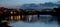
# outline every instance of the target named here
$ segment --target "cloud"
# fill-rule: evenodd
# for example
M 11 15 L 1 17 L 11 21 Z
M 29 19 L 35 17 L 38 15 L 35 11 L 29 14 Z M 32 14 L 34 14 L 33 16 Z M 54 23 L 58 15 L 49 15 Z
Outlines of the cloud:
M 11 6 L 19 6 L 23 4 L 27 4 L 34 3 L 39 4 L 40 3 L 51 2 L 60 1 L 60 0 L 0 0 L 0 6 L 8 7 Z

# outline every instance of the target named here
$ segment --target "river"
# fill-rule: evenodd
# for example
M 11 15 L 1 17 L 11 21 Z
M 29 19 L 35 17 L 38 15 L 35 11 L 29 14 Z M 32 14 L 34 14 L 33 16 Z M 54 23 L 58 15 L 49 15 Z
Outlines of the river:
M 57 18 L 56 17 L 49 15 L 40 15 L 39 20 L 38 19 L 37 15 L 28 15 L 26 16 L 27 20 L 25 21 L 12 21 L 8 22 L 9 24 L 7 25 L 14 27 L 60 27 L 58 24 L 58 22 L 54 20 L 53 21 L 49 21 L 53 18 Z M 31 18 L 31 22 L 28 22 L 28 18 Z

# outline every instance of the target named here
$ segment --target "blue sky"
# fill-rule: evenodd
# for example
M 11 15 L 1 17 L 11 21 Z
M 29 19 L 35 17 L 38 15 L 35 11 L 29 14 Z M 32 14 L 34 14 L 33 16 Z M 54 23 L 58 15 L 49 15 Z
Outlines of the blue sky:
M 49 2 L 53 2 L 60 1 L 60 0 L 0 0 L 0 3 L 5 3 L 3 4 L 9 3 L 14 4 L 18 3 L 16 4 L 20 3 L 19 4 L 31 3 L 40 3 Z
M 23 4 L 35 3 L 37 4 L 41 3 L 50 2 L 55 2 L 60 1 L 60 0 L 0 0 L 0 6 L 15 6 Z

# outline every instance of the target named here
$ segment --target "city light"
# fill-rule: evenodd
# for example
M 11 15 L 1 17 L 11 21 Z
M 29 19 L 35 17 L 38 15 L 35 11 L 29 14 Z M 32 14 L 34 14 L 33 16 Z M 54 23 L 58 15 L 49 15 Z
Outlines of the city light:
M 17 20 L 20 20 L 21 17 L 19 15 L 15 17 L 17 17 Z
M 15 15 L 14 17 L 15 21 L 17 18 Z
M 13 16 L 11 16 L 11 20 L 13 20 Z
M 13 13 L 16 14 L 16 12 Z
M 44 9 L 40 11 L 37 11 L 37 10 L 23 10 L 23 9 L 22 10 L 8 9 L 9 8 L 5 9 L 5 8 L 0 9 L 0 17 L 2 15 L 2 16 L 7 16 L 8 18 L 7 19 L 9 19 L 9 20 L 20 20 L 20 19 L 24 20 L 25 19 L 25 16 L 24 15 L 38 15 L 39 14 L 40 15 L 40 14 L 45 14 L 46 11 L 46 14 L 48 14 L 51 15 L 52 11 L 55 16 L 54 12 L 58 12 L 59 13 L 59 8 L 57 8 L 57 10 L 56 9 L 52 9 L 52 10 L 51 9 Z M 28 16 L 28 21 L 31 21 L 32 19 L 31 16 Z M 49 14 L 50 11 L 51 13 Z M 21 17 L 20 15 L 22 15 Z M 55 14 L 58 15 L 58 14 Z M 23 11 L 22 10 L 23 10 Z M 40 12 L 41 12 L 41 13 Z M 9 17 L 8 16 L 9 16 Z
M 12 10 L 10 13 L 13 14 Z
M 20 15 L 16 15 L 18 16 L 9 16 L 9 20 L 20 20 L 21 16 L 20 18 Z
M 22 15 L 22 19 L 24 19 L 24 17 L 26 16 Z

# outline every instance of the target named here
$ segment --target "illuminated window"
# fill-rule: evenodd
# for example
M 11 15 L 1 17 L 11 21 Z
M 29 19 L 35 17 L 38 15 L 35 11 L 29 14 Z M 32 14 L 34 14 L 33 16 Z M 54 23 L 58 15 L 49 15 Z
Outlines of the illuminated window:
M 13 14 L 12 10 L 10 13 Z
M 16 12 L 13 13 L 16 14 Z

